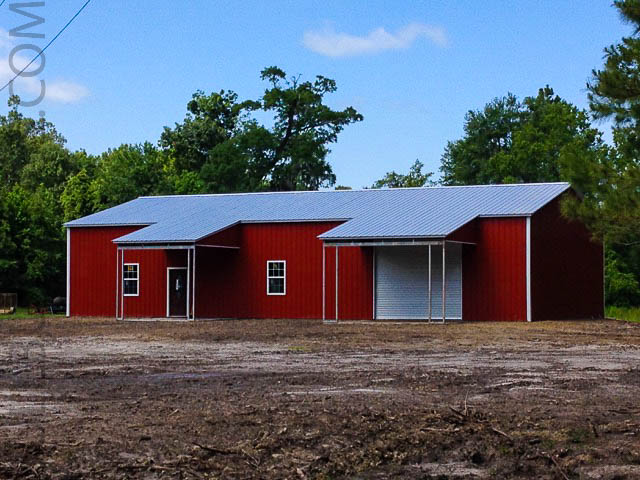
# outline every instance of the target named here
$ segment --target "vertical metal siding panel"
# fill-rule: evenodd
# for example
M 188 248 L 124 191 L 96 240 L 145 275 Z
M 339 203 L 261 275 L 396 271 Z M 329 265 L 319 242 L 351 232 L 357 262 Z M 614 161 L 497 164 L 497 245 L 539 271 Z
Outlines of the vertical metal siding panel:
M 350 279 L 351 294 L 349 304 L 351 307 L 350 318 L 355 320 L 360 319 L 373 319 L 373 262 L 373 248 L 369 247 L 361 247 L 359 248 L 351 249 L 353 266 L 352 264 Z
M 335 249 L 332 247 L 326 247 L 325 271 L 326 271 L 325 295 L 326 320 L 335 319 L 335 253 Z
M 72 229 L 72 237 L 76 244 L 72 248 L 71 257 L 72 279 L 72 291 L 76 292 L 76 299 L 72 298 L 72 315 L 101 316 L 112 316 L 114 312 L 116 276 L 115 268 L 116 256 L 116 247 L 111 240 L 138 229 L 140 227 L 96 227 L 84 228 L 78 227 Z M 124 298 L 125 313 L 128 318 L 143 318 L 164 316 L 166 312 L 166 270 L 168 254 L 162 250 L 149 250 L 145 251 L 127 250 L 125 256 L 126 263 L 140 263 L 140 296 Z M 179 252 L 169 252 L 175 257 Z M 182 260 L 186 261 L 186 257 L 176 263 L 181 264 Z
M 446 306 L 446 314 L 447 318 L 458 319 L 462 319 L 462 268 L 461 264 L 462 258 L 460 244 L 448 244 L 446 254 Z
M 124 297 L 125 316 L 129 318 L 157 318 L 166 316 L 166 272 L 168 253 L 164 250 L 126 250 L 125 263 L 139 263 L 139 296 Z M 174 259 L 173 266 L 186 266 L 186 250 L 170 251 Z
M 198 252 L 198 274 L 196 292 L 197 307 L 200 318 L 226 318 L 234 316 L 242 317 L 245 306 L 245 302 L 241 299 L 235 306 L 235 311 L 231 314 L 231 304 L 234 298 L 238 296 L 235 278 L 235 272 L 239 264 L 239 251 L 235 250 L 202 248 Z
M 565 219 L 560 212 L 560 199 L 556 199 L 536 213 L 531 220 L 531 274 L 532 316 L 534 320 L 598 318 L 604 317 L 603 290 L 603 246 L 593 241 L 588 231 L 583 224 Z
M 339 312 L 340 318 L 345 320 L 352 319 L 354 306 L 353 301 L 359 287 L 353 283 L 354 276 L 352 271 L 352 253 L 359 248 L 341 247 L 339 254 Z
M 116 247 L 112 240 L 136 230 L 140 227 L 75 227 L 70 229 L 71 241 L 71 316 L 113 316 L 115 307 L 116 261 Z
M 477 220 L 477 244 L 463 246 L 463 312 L 465 320 L 496 321 L 526 321 L 526 220 L 522 218 L 482 218 Z
M 372 249 L 357 247 L 341 247 L 339 254 L 339 313 L 340 319 L 358 320 L 372 318 Z M 329 318 L 335 317 L 335 283 L 331 283 L 333 291 L 331 307 L 327 309 L 327 313 L 333 313 Z M 335 272 L 333 268 L 327 277 L 331 277 L 332 282 L 335 282 Z M 335 250 L 331 249 L 331 259 L 335 261 Z

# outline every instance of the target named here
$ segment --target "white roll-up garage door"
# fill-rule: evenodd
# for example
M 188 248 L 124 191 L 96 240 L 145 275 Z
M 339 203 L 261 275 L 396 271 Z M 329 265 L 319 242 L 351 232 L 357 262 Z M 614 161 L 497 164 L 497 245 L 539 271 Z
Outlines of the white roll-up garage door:
M 428 277 L 428 246 L 399 246 L 395 247 L 376 247 L 375 313 L 377 319 L 427 319 L 429 304 Z M 448 244 L 446 248 L 446 319 L 462 319 L 462 281 L 461 244 Z M 432 250 L 432 319 L 442 319 L 442 246 L 433 245 Z

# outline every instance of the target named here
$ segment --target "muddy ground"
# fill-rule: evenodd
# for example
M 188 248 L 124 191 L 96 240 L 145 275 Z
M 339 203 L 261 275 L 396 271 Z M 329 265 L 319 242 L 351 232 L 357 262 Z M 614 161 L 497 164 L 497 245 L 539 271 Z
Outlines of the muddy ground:
M 445 325 L 373 323 L 326 325 L 316 321 L 225 321 L 193 323 L 137 322 L 117 323 L 113 320 L 0 320 L 0 478 L 291 478 L 295 479 L 470 478 L 640 478 L 640 325 L 610 321 L 519 324 L 486 323 Z

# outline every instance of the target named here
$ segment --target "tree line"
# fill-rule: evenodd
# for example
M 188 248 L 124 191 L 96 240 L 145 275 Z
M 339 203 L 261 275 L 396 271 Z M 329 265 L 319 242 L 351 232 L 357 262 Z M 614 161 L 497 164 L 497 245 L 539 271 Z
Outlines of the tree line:
M 9 99 L 9 111 L 0 121 L 0 292 L 18 292 L 22 304 L 41 304 L 64 292 L 66 252 L 63 223 L 144 195 L 299 190 L 341 189 L 327 157 L 342 129 L 364 119 L 353 107 L 335 110 L 325 104 L 326 96 L 336 92 L 336 82 L 320 75 L 311 80 L 288 76 L 278 67 L 266 67 L 260 74 L 267 87 L 259 99 L 241 100 L 234 91 L 196 92 L 187 104 L 185 119 L 171 127 L 166 126 L 157 143 L 125 144 L 96 156 L 66 148 L 64 137 L 44 118 L 32 119 L 21 113 L 17 96 Z M 620 0 L 613 3 L 624 18 L 635 27 L 632 35 L 605 49 L 605 65 L 593 71 L 587 86 L 589 110 L 582 110 L 556 95 L 552 88 L 544 85 L 536 94 L 520 99 L 511 94 L 491 100 L 483 109 L 466 113 L 462 138 L 447 143 L 442 158 L 438 182 L 418 159 L 406 174 L 391 171 L 370 187 L 389 187 L 569 181 L 582 200 L 567 199 L 562 207 L 566 215 L 586 222 L 596 240 L 606 242 L 606 294 L 609 305 L 640 305 L 640 66 L 640 0 Z M 613 123 L 613 141 L 608 145 L 594 122 L 609 118 Z

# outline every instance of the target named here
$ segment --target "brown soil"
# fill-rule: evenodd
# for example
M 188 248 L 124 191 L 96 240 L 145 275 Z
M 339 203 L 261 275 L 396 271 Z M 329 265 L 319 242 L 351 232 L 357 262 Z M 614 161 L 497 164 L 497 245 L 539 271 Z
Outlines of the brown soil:
M 640 325 L 610 321 L 503 324 L 493 323 L 440 325 L 360 322 L 325 325 L 317 321 L 224 321 L 191 323 L 125 322 L 103 319 L 0 320 L 0 478 L 297 478 L 301 479 L 464 478 L 640 478 Z

